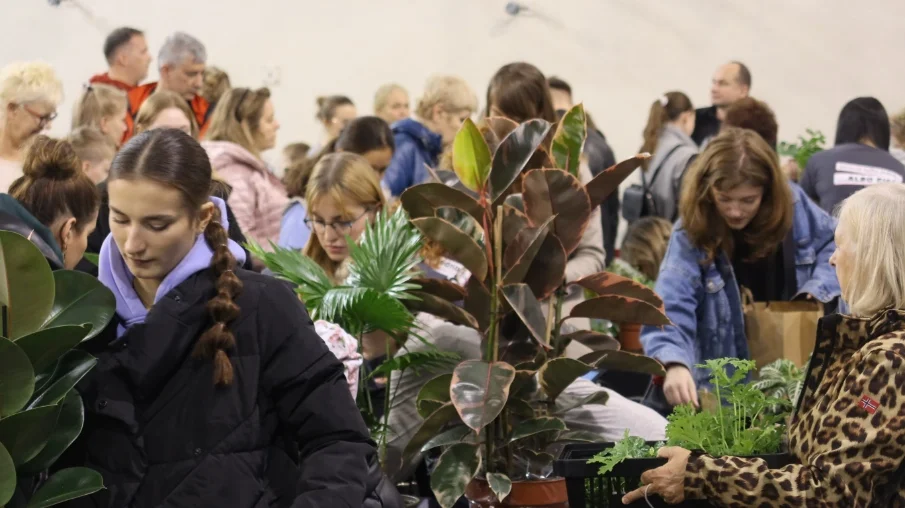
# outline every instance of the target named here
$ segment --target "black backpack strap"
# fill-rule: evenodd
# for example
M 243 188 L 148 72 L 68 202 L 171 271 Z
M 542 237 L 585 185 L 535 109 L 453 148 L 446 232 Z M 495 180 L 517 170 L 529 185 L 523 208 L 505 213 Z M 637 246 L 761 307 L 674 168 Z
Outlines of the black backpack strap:
M 642 182 L 645 188 L 646 189 L 654 184 L 654 183 L 662 168 L 665 163 L 676 150 L 684 145 L 678 144 L 671 149 L 661 161 L 659 166 L 655 170 L 653 174 L 649 184 L 645 183 L 643 172 L 642 173 Z

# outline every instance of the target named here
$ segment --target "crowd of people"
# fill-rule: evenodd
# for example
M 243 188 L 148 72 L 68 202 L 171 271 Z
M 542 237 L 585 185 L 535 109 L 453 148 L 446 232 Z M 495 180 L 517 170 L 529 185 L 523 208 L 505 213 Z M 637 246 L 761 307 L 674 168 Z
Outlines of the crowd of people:
M 466 118 L 557 121 L 575 103 L 569 83 L 524 62 L 506 64 L 495 73 L 481 98 L 464 79 L 446 74 L 430 77 L 415 105 L 402 86 L 387 83 L 376 90 L 373 115 L 361 116 L 352 100 L 340 94 L 317 98 L 318 139 L 291 143 L 283 151 L 286 167 L 276 172 L 261 155 L 276 146 L 280 111 L 267 88 L 234 87 L 225 70 L 209 65 L 206 47 L 189 33 L 172 33 L 153 58 L 142 31 L 123 27 L 111 32 L 102 49 L 109 69 L 90 78 L 74 101 L 71 133 L 63 140 L 44 136 L 63 103 L 63 84 L 52 66 L 39 62 L 12 63 L 0 69 L 0 188 L 0 228 L 28 236 L 55 269 L 78 269 L 94 274 L 116 296 L 116 316 L 109 330 L 83 345 L 99 362 L 78 388 L 85 402 L 86 428 L 59 463 L 91 467 L 103 473 L 106 489 L 71 506 L 392 506 L 385 479 L 375 465 L 376 450 L 353 400 L 359 369 L 386 361 L 386 337 L 365 336 L 361 343 L 331 323 L 310 321 L 302 302 L 243 247 L 248 242 L 300 250 L 339 284 L 347 278 L 350 258 L 346 237 L 356 242 L 380 211 L 392 209 L 405 189 L 432 180 L 432 169 L 449 167 L 451 143 Z M 565 390 L 578 397 L 606 390 L 609 402 L 567 413 L 569 428 L 592 431 L 614 442 L 626 432 L 653 441 L 664 439 L 669 409 L 679 404 L 699 405 L 699 390 L 709 388 L 707 376 L 697 365 L 710 358 L 748 357 L 742 293 L 757 301 L 820 301 L 835 320 L 819 339 L 833 344 L 837 330 L 849 345 L 826 354 L 823 378 L 813 380 L 790 426 L 797 465 L 768 473 L 757 461 L 735 459 L 734 471 L 758 471 L 753 485 L 723 484 L 727 461 L 670 449 L 667 469 L 647 475 L 647 491 L 673 501 L 699 496 L 732 505 L 808 499 L 859 506 L 882 495 L 905 502 L 900 470 L 905 454 L 905 418 L 900 395 L 905 374 L 905 276 L 901 275 L 905 237 L 905 112 L 891 116 L 874 97 L 856 97 L 841 108 L 834 143 L 801 167 L 777 155 L 777 114 L 752 95 L 752 73 L 741 61 L 721 64 L 711 78 L 711 106 L 696 109 L 686 93 L 670 90 L 652 101 L 638 151 L 652 154 L 641 167 L 643 191 L 631 197 L 611 196 L 595 214 L 566 265 L 566 283 L 620 264 L 654 282 L 672 326 L 643 328 L 643 351 L 667 367 L 641 400 L 583 377 Z M 395 380 L 388 459 L 391 480 L 402 481 L 414 470 L 399 457 L 421 420 L 413 403 L 424 380 L 411 372 Z M 480 359 L 480 336 L 472 329 L 424 317 L 425 336 L 436 348 Z M 590 116 L 579 177 L 585 184 L 618 160 Z M 880 406 L 846 430 L 822 417 L 849 399 L 871 392 Z M 468 270 L 443 256 L 428 263 L 434 276 L 465 282 Z M 620 250 L 615 246 L 620 213 L 630 222 Z M 585 298 L 579 289 L 568 293 L 565 312 Z M 159 67 L 159 82 L 145 83 L 152 60 Z M 858 419 L 856 399 L 843 418 Z M 99 254 L 96 265 L 84 259 L 85 252 Z

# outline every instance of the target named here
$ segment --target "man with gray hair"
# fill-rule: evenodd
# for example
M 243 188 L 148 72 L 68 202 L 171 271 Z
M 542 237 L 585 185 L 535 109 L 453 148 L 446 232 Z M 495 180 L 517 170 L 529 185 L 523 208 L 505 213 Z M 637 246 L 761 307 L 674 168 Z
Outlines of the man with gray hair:
M 200 133 L 202 137 L 208 126 L 210 115 L 215 107 L 200 95 L 203 82 L 203 75 L 207 60 L 207 54 L 204 45 L 194 37 L 184 32 L 177 32 L 166 38 L 159 52 L 158 59 L 160 81 L 135 88 L 129 94 L 130 129 L 128 134 L 131 135 L 131 126 L 141 106 L 148 97 L 159 89 L 174 92 L 185 98 L 193 112 L 200 129 Z

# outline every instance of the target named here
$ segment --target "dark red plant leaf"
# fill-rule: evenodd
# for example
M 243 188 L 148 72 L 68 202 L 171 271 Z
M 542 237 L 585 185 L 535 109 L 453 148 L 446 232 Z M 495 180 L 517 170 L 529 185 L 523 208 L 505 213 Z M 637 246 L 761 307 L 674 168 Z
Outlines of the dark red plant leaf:
M 567 258 L 566 253 L 556 235 L 548 234 L 530 267 L 524 281 L 532 290 L 539 300 L 543 300 L 550 296 L 564 281 Z
M 487 259 L 483 250 L 472 237 L 447 221 L 436 217 L 425 217 L 410 220 L 425 236 L 436 242 L 445 249 L 448 257 L 459 262 L 481 281 L 486 277 L 488 268 Z
M 480 224 L 483 219 L 483 210 L 477 201 L 463 192 L 442 183 L 425 183 L 411 187 L 402 193 L 400 199 L 402 206 L 412 219 L 434 216 L 438 208 L 455 208 L 464 212 L 471 216 Z
M 672 324 L 663 311 L 644 301 L 628 297 L 609 295 L 596 297 L 585 301 L 575 306 L 570 313 L 570 317 L 578 317 L 604 319 L 614 322 L 640 324 L 654 326 L 664 326 Z
M 537 149 L 543 142 L 551 127 L 550 123 L 541 119 L 533 119 L 519 125 L 504 137 L 494 153 L 490 178 L 491 198 L 493 202 L 508 189 L 525 167 Z
M 643 284 L 613 273 L 607 272 L 600 272 L 588 276 L 572 283 L 593 291 L 599 296 L 624 296 L 647 302 L 661 311 L 665 312 L 663 301 L 653 290 Z
M 418 300 L 404 300 L 405 306 L 409 309 L 416 312 L 424 312 L 446 320 L 452 323 L 478 329 L 479 324 L 475 317 L 462 308 L 449 301 L 433 295 L 418 291 L 412 291 L 412 295 L 420 299 Z
M 412 283 L 419 285 L 421 287 L 420 291 L 424 293 L 430 294 L 450 302 L 456 302 L 464 300 L 466 293 L 465 289 L 461 286 L 448 280 L 421 277 L 413 279 Z
M 578 246 L 590 220 L 591 208 L 588 196 L 579 180 L 571 174 L 559 169 L 537 169 L 527 173 L 523 182 L 523 196 L 526 214 L 533 225 L 541 224 L 551 217 L 555 217 L 552 231 L 559 238 L 567 255 L 573 252 Z
M 531 265 L 539 252 L 549 232 L 553 217 L 539 227 L 535 228 L 526 228 L 518 234 L 512 243 L 507 246 L 504 255 L 503 263 L 504 267 L 509 267 L 504 276 L 503 284 L 515 284 L 523 282 Z
M 612 350 L 610 351 L 597 351 L 584 355 L 580 360 L 586 363 L 590 364 L 599 369 L 615 370 L 631 372 L 637 372 L 657 376 L 665 376 L 665 368 L 660 362 L 655 359 L 642 355 L 620 350 Z
M 600 173 L 587 184 L 586 190 L 590 198 L 590 202 L 592 209 L 600 205 L 612 192 L 616 191 L 621 183 L 636 169 L 641 165 L 644 160 L 650 157 L 650 154 L 639 154 L 629 159 L 622 161 Z
M 479 330 L 483 332 L 488 329 L 490 321 L 490 294 L 486 287 L 472 275 L 466 284 L 466 294 L 464 304 L 465 310 L 473 316 L 477 321 L 479 326 Z
M 538 344 L 545 344 L 546 322 L 541 305 L 527 284 L 513 284 L 502 287 L 502 294 L 527 328 Z
M 523 213 L 511 206 L 505 205 L 503 209 L 503 239 L 504 249 L 511 245 L 519 233 L 530 226 L 527 216 Z
M 583 330 L 564 335 L 563 338 L 577 342 L 586 346 L 594 351 L 615 350 L 620 349 L 620 344 L 618 340 L 608 335 L 589 330 Z

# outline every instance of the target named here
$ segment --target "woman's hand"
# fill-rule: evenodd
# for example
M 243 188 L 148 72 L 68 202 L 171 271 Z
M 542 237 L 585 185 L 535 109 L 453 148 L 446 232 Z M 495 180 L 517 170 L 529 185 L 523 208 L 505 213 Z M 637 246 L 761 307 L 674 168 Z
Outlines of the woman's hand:
M 669 504 L 677 504 L 685 500 L 684 482 L 687 463 L 691 452 L 681 447 L 663 447 L 658 452 L 659 457 L 669 459 L 666 464 L 658 468 L 644 472 L 640 478 L 643 486 L 625 495 L 622 499 L 623 504 L 628 504 L 651 495 L 656 494 Z
M 664 393 L 669 404 L 673 406 L 689 403 L 693 403 L 694 407 L 699 407 L 696 385 L 692 375 L 688 368 L 682 365 L 675 364 L 668 367 L 663 386 Z

